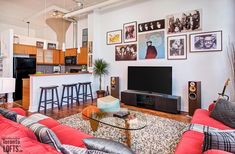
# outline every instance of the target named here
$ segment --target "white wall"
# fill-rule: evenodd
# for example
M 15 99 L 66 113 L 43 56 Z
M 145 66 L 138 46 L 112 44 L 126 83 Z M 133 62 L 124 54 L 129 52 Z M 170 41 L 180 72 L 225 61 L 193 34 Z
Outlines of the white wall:
M 15 30 L 14 31 L 14 34 L 21 35 L 27 35 L 28 37 L 28 28 L 26 24 L 25 27 L 26 28 L 15 26 L 16 25 L 11 25 L 3 23 L 0 23 L 0 34 L 1 36 L 1 32 L 11 29 Z M 35 30 L 30 28 L 29 29 L 29 34 L 31 37 L 35 37 Z
M 188 111 L 188 106 L 187 85 L 189 80 L 198 80 L 202 82 L 202 107 L 205 108 L 214 100 L 218 98 L 217 93 L 221 92 L 225 81 L 230 75 L 228 68 L 227 56 L 225 51 L 229 36 L 234 38 L 234 14 L 235 6 L 233 0 L 213 0 L 213 2 L 210 0 L 166 0 L 162 1 L 158 0 L 151 0 L 130 6 L 119 8 L 112 11 L 104 11 L 91 18 L 97 18 L 99 22 L 97 27 L 95 22 L 93 25 L 93 35 L 99 32 L 99 37 L 93 37 L 94 45 L 95 58 L 104 58 L 110 65 L 110 75 L 106 77 L 106 85 L 110 85 L 110 76 L 120 76 L 120 90 L 127 90 L 127 66 L 134 66 L 138 65 L 143 66 L 173 66 L 173 95 L 177 95 L 182 97 L 181 108 L 182 111 Z M 211 53 L 207 52 L 201 53 L 188 53 L 187 60 L 144 60 L 130 61 L 132 62 L 125 61 L 121 62 L 115 61 L 115 45 L 106 45 L 106 32 L 118 29 L 122 29 L 124 23 L 135 21 L 139 23 L 155 20 L 162 19 L 171 14 L 193 10 L 196 9 L 202 9 L 203 11 L 202 19 L 203 25 L 203 31 L 223 30 L 223 42 L 224 50 L 221 52 L 215 52 Z M 232 93 L 232 91 L 228 91 L 228 93 Z M 99 46 L 95 45 L 99 44 Z
M 36 29 L 35 32 L 35 37 L 39 38 L 53 41 L 57 41 L 57 37 L 55 32 L 48 26 L 43 27 L 45 28 L 40 29 Z

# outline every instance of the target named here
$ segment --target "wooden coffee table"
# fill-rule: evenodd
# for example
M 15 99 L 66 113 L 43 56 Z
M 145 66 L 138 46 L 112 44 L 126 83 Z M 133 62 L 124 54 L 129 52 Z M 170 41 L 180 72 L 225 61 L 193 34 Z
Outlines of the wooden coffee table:
M 130 114 L 124 117 L 116 117 L 114 112 L 104 112 L 100 111 L 98 112 L 94 112 L 89 115 L 82 114 L 89 119 L 90 123 L 90 125 L 93 131 L 97 131 L 99 124 L 100 123 L 119 129 L 125 130 L 125 134 L 127 139 L 126 142 L 127 146 L 130 147 L 131 147 L 131 135 L 130 131 L 140 130 L 146 127 L 147 123 L 146 117 L 137 115 L 132 112 L 129 111 L 132 111 L 126 108 L 121 108 L 121 111 L 128 111 L 129 113 Z

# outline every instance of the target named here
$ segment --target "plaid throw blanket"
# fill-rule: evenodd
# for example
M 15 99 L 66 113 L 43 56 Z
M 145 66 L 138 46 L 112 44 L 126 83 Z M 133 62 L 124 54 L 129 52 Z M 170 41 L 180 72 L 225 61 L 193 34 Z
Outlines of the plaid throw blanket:
M 212 127 L 202 125 L 198 124 L 190 124 L 186 130 L 185 132 L 191 130 L 199 132 L 204 134 L 204 140 L 202 150 L 203 152 L 208 150 L 211 149 L 216 149 L 225 151 L 235 153 L 235 130 L 222 130 Z
M 185 132 L 191 130 L 196 131 L 202 133 L 213 131 L 217 131 L 221 130 L 213 127 L 211 127 L 199 124 L 190 124 L 186 130 Z

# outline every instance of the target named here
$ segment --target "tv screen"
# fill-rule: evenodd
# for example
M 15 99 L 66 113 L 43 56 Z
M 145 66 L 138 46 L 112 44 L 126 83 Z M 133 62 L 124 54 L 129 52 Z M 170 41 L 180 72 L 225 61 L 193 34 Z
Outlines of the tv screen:
M 129 66 L 128 69 L 128 89 L 131 90 L 137 90 L 141 91 L 154 92 L 168 94 L 172 95 L 172 67 L 145 67 L 133 66 Z

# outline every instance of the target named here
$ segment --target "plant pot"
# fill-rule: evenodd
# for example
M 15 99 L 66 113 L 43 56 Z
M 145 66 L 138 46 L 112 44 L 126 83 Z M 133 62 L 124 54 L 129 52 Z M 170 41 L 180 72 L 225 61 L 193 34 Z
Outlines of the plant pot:
M 105 91 L 103 90 L 98 90 L 96 92 L 97 94 L 97 98 L 100 98 L 105 96 Z

